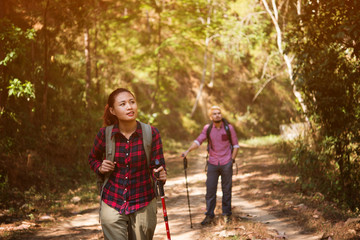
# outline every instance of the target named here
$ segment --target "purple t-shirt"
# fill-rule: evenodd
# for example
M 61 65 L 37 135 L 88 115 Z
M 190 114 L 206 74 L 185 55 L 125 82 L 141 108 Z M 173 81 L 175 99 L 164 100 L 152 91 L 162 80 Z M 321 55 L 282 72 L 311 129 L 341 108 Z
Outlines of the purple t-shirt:
M 213 124 L 213 127 L 210 133 L 211 145 L 209 151 L 209 163 L 215 165 L 225 165 L 231 161 L 231 153 L 230 142 L 222 121 L 219 129 L 215 127 L 215 124 Z M 206 135 L 207 130 L 210 124 L 206 124 L 201 133 L 195 141 L 196 144 L 200 146 L 207 138 Z M 231 135 L 233 146 L 235 148 L 239 148 L 238 141 L 235 130 L 234 130 L 233 126 L 229 124 L 229 127 Z

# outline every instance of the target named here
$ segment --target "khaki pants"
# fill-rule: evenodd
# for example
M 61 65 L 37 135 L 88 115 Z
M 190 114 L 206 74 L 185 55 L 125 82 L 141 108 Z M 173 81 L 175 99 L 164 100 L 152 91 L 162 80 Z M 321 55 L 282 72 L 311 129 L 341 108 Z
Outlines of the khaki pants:
M 153 239 L 153 237 L 157 222 L 157 203 L 155 197 L 146 207 L 141 209 L 134 213 L 127 215 L 121 214 L 116 210 L 101 201 L 101 209 L 100 214 L 101 224 L 104 235 L 105 240 L 149 240 Z

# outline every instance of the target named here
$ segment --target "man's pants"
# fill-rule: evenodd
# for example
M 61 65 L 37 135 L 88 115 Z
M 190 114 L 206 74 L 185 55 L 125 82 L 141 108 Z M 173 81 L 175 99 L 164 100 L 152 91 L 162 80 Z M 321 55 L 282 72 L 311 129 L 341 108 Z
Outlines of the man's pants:
M 155 197 L 149 204 L 149 205 L 141 209 L 134 213 L 128 215 L 122 214 L 102 201 L 101 202 L 101 209 L 100 214 L 101 224 L 103 231 L 105 240 L 149 240 L 153 239 L 153 237 L 157 222 L 157 203 Z
M 232 183 L 232 160 L 228 164 L 224 165 L 213 165 L 209 163 L 207 171 L 206 190 L 206 206 L 207 210 L 206 215 L 213 217 L 215 216 L 214 212 L 216 204 L 216 196 L 218 181 L 219 176 L 221 176 L 221 182 L 223 195 L 222 198 L 222 214 L 229 216 L 232 214 L 231 209 L 231 205 Z

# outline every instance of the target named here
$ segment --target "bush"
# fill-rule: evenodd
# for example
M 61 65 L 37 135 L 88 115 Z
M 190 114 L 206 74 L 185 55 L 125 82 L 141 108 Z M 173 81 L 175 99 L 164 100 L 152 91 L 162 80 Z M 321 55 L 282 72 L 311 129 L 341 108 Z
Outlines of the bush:
M 360 181 L 358 173 L 360 169 L 360 165 L 356 158 L 353 156 L 347 158 L 336 156 L 336 141 L 331 138 L 324 138 L 322 141 L 315 143 L 311 146 L 305 142 L 301 141 L 296 142 L 293 147 L 290 156 L 289 161 L 297 167 L 300 181 L 303 191 L 315 192 L 315 191 L 323 193 L 328 199 L 349 207 L 354 210 L 359 207 Z

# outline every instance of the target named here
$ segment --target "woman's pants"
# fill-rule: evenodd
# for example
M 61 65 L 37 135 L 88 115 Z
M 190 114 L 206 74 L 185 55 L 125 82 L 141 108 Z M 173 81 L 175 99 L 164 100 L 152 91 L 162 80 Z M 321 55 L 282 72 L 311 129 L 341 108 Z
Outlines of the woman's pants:
M 105 240 L 149 240 L 153 239 L 153 237 L 157 222 L 157 203 L 155 197 L 147 206 L 141 209 L 134 213 L 127 215 L 118 213 L 118 211 L 101 201 L 101 209 L 100 214 L 101 224 L 103 231 Z

